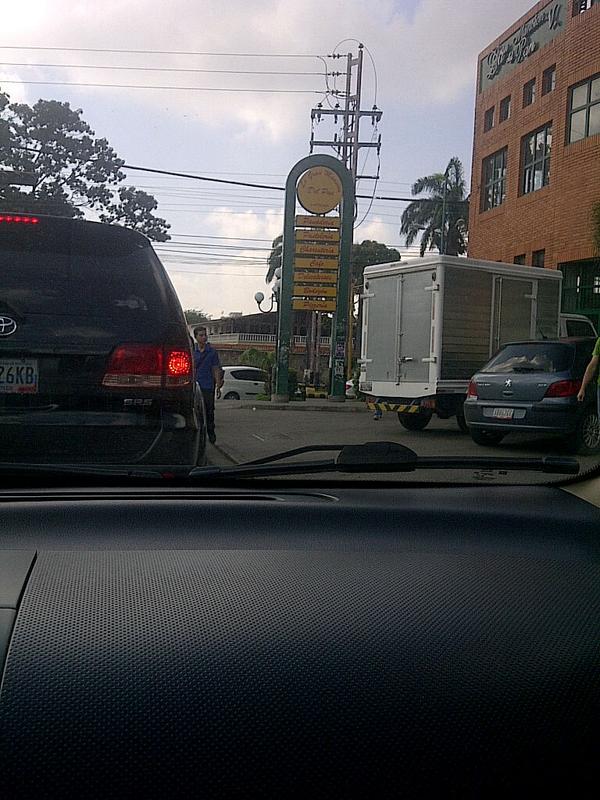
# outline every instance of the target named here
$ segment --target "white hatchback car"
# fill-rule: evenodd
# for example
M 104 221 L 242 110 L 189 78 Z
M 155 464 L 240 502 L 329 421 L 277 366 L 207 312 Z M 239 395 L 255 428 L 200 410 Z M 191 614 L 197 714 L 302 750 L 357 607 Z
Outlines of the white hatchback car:
M 246 366 L 223 366 L 224 377 L 224 381 L 221 393 L 222 400 L 237 400 L 252 399 L 257 396 L 265 393 L 265 383 L 268 377 L 266 372 L 258 368 Z

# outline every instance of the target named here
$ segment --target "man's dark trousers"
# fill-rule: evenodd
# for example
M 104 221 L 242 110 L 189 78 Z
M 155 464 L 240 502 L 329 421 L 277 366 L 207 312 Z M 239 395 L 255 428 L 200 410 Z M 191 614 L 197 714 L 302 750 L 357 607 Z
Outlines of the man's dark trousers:
M 210 441 L 215 440 L 215 420 L 214 416 L 215 408 L 215 389 L 201 389 L 203 397 L 206 415 L 207 433 Z

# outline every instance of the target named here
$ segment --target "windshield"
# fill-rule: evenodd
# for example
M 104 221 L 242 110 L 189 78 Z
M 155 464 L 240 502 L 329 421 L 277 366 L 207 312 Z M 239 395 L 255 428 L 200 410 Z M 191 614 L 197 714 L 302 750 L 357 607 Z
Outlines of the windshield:
M 0 469 L 55 468 L 110 468 L 164 475 L 188 475 L 194 468 L 240 465 L 300 449 L 299 462 L 336 457 L 343 445 L 403 445 L 419 457 L 445 459 L 447 464 L 405 473 L 388 468 L 344 476 L 351 481 L 536 483 L 562 479 L 498 459 L 572 457 L 586 476 L 600 465 L 599 373 L 600 349 L 600 195 L 592 189 L 600 184 L 600 3 L 515 1 L 492 4 L 409 0 L 294 5 L 271 0 L 118 4 L 106 7 L 56 0 L 27 13 L 15 6 L 4 11 L 0 89 Z M 376 463 L 380 449 L 350 452 Z M 304 479 L 338 479 L 308 468 Z

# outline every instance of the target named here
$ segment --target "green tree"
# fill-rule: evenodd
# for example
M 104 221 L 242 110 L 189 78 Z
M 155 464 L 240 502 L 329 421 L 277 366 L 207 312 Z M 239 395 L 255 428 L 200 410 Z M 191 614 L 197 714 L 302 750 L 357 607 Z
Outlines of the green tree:
M 186 321 L 189 325 L 193 325 L 200 324 L 207 322 L 211 319 L 210 315 L 205 314 L 202 310 L 196 309 L 186 309 L 184 313 Z
M 394 248 L 390 248 L 385 245 L 374 240 L 365 240 L 359 244 L 353 244 L 352 249 L 351 261 L 352 279 L 354 284 L 361 284 L 363 276 L 364 268 L 371 265 L 399 261 L 401 257 L 399 251 Z
M 240 357 L 240 363 L 244 365 L 259 368 L 267 373 L 267 379 L 265 383 L 265 394 L 270 395 L 272 390 L 272 377 L 275 364 L 275 353 L 260 351 L 254 348 L 250 348 L 242 353 Z
M 408 205 L 402 214 L 400 233 L 406 236 L 406 243 L 409 247 L 420 235 L 420 255 L 423 256 L 427 250 L 437 249 L 441 251 L 441 239 L 445 184 L 446 207 L 445 216 L 445 252 L 450 255 L 463 255 L 466 251 L 468 231 L 469 201 L 466 191 L 466 184 L 462 162 L 454 156 L 450 161 L 444 173 L 438 173 L 420 178 L 412 186 L 412 196 L 428 193 L 429 197 L 415 200 Z
M 33 106 L 21 103 L 10 103 L 8 96 L 0 91 L 0 165 L 5 168 L 33 174 L 37 180 L 32 190 L 16 186 L 0 186 L 0 206 L 3 210 L 53 214 L 71 217 L 84 217 L 84 209 L 95 210 L 102 221 L 118 223 L 137 230 L 157 241 L 167 241 L 169 225 L 165 220 L 154 215 L 157 205 L 155 197 L 133 187 L 116 187 L 127 177 L 122 170 L 124 162 L 104 138 L 99 138 L 83 118 L 81 109 L 74 109 L 66 102 L 39 99 Z
M 354 244 L 352 248 L 351 265 L 353 283 L 361 282 L 364 268 L 369 265 L 400 260 L 400 253 L 396 250 L 374 240 L 365 240 L 359 244 Z M 275 275 L 275 270 L 282 265 L 282 256 L 283 236 L 279 235 L 273 240 L 270 254 L 267 260 L 268 269 L 266 276 L 266 282 L 271 283 Z

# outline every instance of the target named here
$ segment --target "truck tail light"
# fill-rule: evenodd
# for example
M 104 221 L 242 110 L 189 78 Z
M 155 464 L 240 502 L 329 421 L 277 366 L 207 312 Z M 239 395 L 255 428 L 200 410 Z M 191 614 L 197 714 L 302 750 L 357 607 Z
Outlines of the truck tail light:
M 182 386 L 191 384 L 193 374 L 191 354 L 183 350 L 149 344 L 127 343 L 118 346 L 112 353 L 102 381 L 103 386 L 111 388 L 160 388 L 164 386 Z
M 545 394 L 545 397 L 555 398 L 560 397 L 571 397 L 577 395 L 581 386 L 581 381 L 573 380 L 561 380 L 563 381 L 558 381 L 551 384 Z
M 467 393 L 467 400 L 477 400 L 478 398 L 477 386 L 474 380 L 470 380 Z

